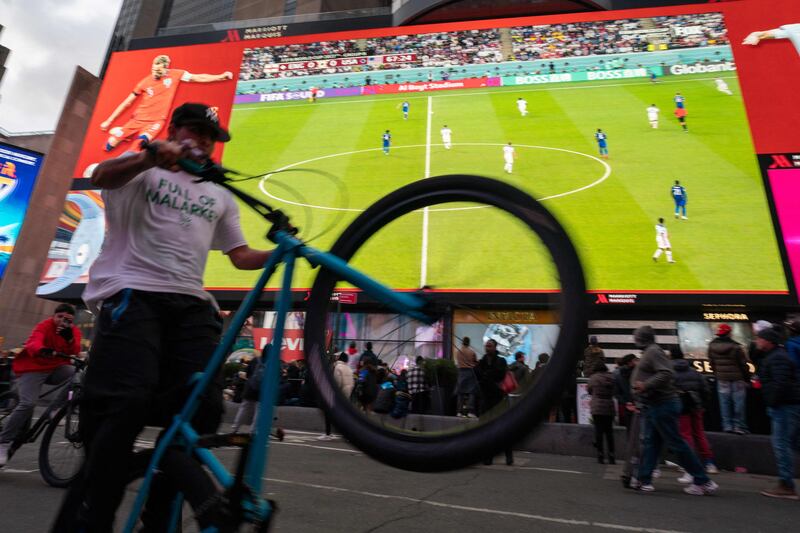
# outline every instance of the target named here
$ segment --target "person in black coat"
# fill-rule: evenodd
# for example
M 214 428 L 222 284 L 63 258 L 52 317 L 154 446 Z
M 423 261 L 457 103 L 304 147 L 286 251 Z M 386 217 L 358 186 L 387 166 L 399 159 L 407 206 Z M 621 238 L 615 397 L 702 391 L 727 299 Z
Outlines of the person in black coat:
M 759 348 L 765 355 L 759 372 L 764 398 L 767 405 L 772 427 L 772 445 L 778 469 L 778 483 L 775 488 L 762 491 L 762 495 L 770 497 L 796 500 L 800 499 L 795 489 L 794 476 L 794 456 L 793 447 L 797 445 L 795 439 L 800 426 L 800 369 L 793 363 L 785 349 L 780 345 L 784 342 L 781 333 L 771 327 L 758 332 L 756 342 Z
M 502 402 L 506 396 L 500 386 L 505 377 L 508 367 L 506 361 L 497 351 L 497 341 L 490 339 L 485 342 L 485 353 L 483 357 L 475 368 L 481 394 L 479 405 L 481 416 Z M 507 466 L 513 464 L 513 451 L 510 446 L 505 449 Z M 487 465 L 492 464 L 492 456 L 483 461 Z
M 684 357 L 682 350 L 672 350 L 673 368 L 675 372 L 675 385 L 678 389 L 682 404 L 682 411 L 679 417 L 678 425 L 680 434 L 687 443 L 703 461 L 706 472 L 714 474 L 719 473 L 718 469 L 715 464 L 713 453 L 705 434 L 704 423 L 704 407 L 709 395 L 707 384 L 702 375 L 694 369 Z M 692 477 L 686 474 L 677 481 L 685 483 L 691 483 Z
M 638 360 L 635 354 L 627 354 L 620 359 L 617 367 L 614 373 L 614 395 L 617 400 L 620 424 L 630 430 L 631 421 L 636 409 L 631 387 L 630 379 L 634 369 Z

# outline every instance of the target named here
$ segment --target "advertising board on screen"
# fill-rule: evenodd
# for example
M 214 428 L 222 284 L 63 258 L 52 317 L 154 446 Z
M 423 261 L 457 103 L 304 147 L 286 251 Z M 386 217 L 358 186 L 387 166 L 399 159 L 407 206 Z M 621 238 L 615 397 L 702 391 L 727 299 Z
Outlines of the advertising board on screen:
M 544 202 L 562 222 L 576 245 L 598 304 L 656 302 L 678 295 L 749 295 L 781 299 L 792 296 L 757 153 L 800 151 L 800 132 L 790 126 L 800 119 L 793 88 L 800 85 L 799 4 L 781 0 L 765 11 L 754 0 L 739 2 L 381 29 L 142 50 L 113 54 L 74 176 L 89 177 L 96 163 L 139 148 L 140 141 L 168 138 L 170 110 L 189 100 L 215 106 L 233 141 L 216 147 L 215 157 L 243 174 L 262 176 L 241 186 L 286 211 L 297 225 L 316 236 L 314 246 L 325 250 L 360 211 L 398 187 L 435 175 L 469 172 L 505 180 Z M 450 212 L 431 213 L 430 225 L 451 238 L 464 236 L 459 269 L 478 270 L 486 242 L 468 240 L 475 232 Z M 48 265 L 51 295 L 84 280 L 94 253 L 84 250 L 81 265 L 67 277 L 70 236 L 66 230 Z M 240 291 L 252 285 L 255 274 L 234 270 L 226 258 L 216 253 L 209 258 L 204 282 L 212 291 Z M 514 274 L 463 280 L 442 290 L 502 292 L 549 290 L 550 286 L 531 286 Z M 417 242 L 388 243 L 393 261 L 413 269 L 442 269 L 453 258 L 437 254 L 434 241 L 420 263 Z M 252 246 L 263 246 L 264 221 L 242 208 L 240 219 Z M 337 187 L 305 175 L 270 172 L 297 168 L 324 171 L 336 176 Z M 664 218 L 674 264 L 658 253 L 657 219 Z M 495 262 L 515 261 L 514 250 L 499 240 L 492 249 Z M 502 148 L 512 141 L 517 155 L 512 172 L 504 169 Z M 310 286 L 313 272 L 301 269 L 293 282 L 299 291 Z M 391 151 L 382 149 L 381 138 L 391 130 Z M 376 254 L 374 269 L 387 258 Z M 97 221 L 91 233 L 102 233 Z
M 43 159 L 42 154 L 5 144 L 0 142 L 0 280 L 2 280 L 14 250 L 28 207 L 29 202 Z

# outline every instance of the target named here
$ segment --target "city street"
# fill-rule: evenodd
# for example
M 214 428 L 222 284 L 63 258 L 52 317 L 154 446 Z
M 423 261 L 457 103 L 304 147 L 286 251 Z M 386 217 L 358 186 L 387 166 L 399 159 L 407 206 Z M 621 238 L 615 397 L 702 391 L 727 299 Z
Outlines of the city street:
M 284 533 L 450 531 L 486 533 L 521 531 L 572 532 L 576 531 L 707 532 L 787 531 L 800 515 L 799 502 L 770 500 L 757 493 L 774 482 L 773 478 L 746 474 L 724 473 L 714 477 L 721 487 L 717 496 L 696 497 L 683 494 L 675 471 L 667 470 L 656 484 L 657 493 L 643 494 L 624 489 L 619 481 L 621 466 L 601 466 L 590 458 L 547 455 L 522 452 L 515 454 L 515 464 L 508 468 L 500 456 L 492 466 L 478 466 L 450 473 L 422 474 L 396 470 L 373 461 L 339 438 L 322 442 L 315 433 L 288 431 L 284 443 L 275 442 L 265 484 L 266 493 L 280 505 L 271 530 Z M 46 532 L 63 492 L 44 485 L 36 468 L 37 443 L 23 449 L 0 474 L 0 492 L 3 502 L 0 517 L 0 532 Z M 222 449 L 220 456 L 232 461 L 236 451 Z M 154 433 L 148 431 L 141 444 L 151 443 Z

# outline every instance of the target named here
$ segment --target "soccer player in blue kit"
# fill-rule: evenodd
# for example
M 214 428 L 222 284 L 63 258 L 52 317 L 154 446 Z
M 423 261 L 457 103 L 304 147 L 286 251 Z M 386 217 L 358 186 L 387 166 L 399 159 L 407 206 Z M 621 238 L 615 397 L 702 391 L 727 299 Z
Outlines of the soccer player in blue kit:
M 390 130 L 386 130 L 384 134 L 382 136 L 382 144 L 383 152 L 385 155 L 389 155 L 389 151 L 391 142 L 391 137 Z
M 604 159 L 608 159 L 607 135 L 599 128 L 598 129 L 594 136 L 598 144 L 599 153 Z
M 671 188 L 671 194 L 675 204 L 675 218 L 677 219 L 680 213 L 681 218 L 685 220 L 689 218 L 686 215 L 686 206 L 688 199 L 685 188 L 680 184 L 679 180 L 675 180 L 675 184 Z
M 403 114 L 404 120 L 408 120 L 409 108 L 410 110 L 410 105 L 408 101 L 403 101 L 401 105 Z
M 685 108 L 685 98 L 678 91 L 673 99 L 675 103 L 676 107 L 676 108 L 681 109 Z

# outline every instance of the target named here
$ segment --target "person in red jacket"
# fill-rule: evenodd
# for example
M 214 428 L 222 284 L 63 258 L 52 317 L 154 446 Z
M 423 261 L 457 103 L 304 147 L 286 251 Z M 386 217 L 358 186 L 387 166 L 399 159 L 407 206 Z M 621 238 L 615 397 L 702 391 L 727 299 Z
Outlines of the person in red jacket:
M 53 316 L 37 324 L 25 344 L 23 349 L 14 360 L 12 369 L 16 375 L 16 384 L 19 395 L 19 402 L 13 412 L 9 415 L 0 435 L 0 468 L 8 462 L 9 450 L 15 440 L 28 424 L 39 396 L 41 387 L 45 383 L 55 385 L 62 383 L 72 377 L 74 370 L 68 359 L 55 354 L 77 355 L 80 350 L 81 333 L 73 324 L 75 309 L 71 305 L 61 304 L 56 309 Z

